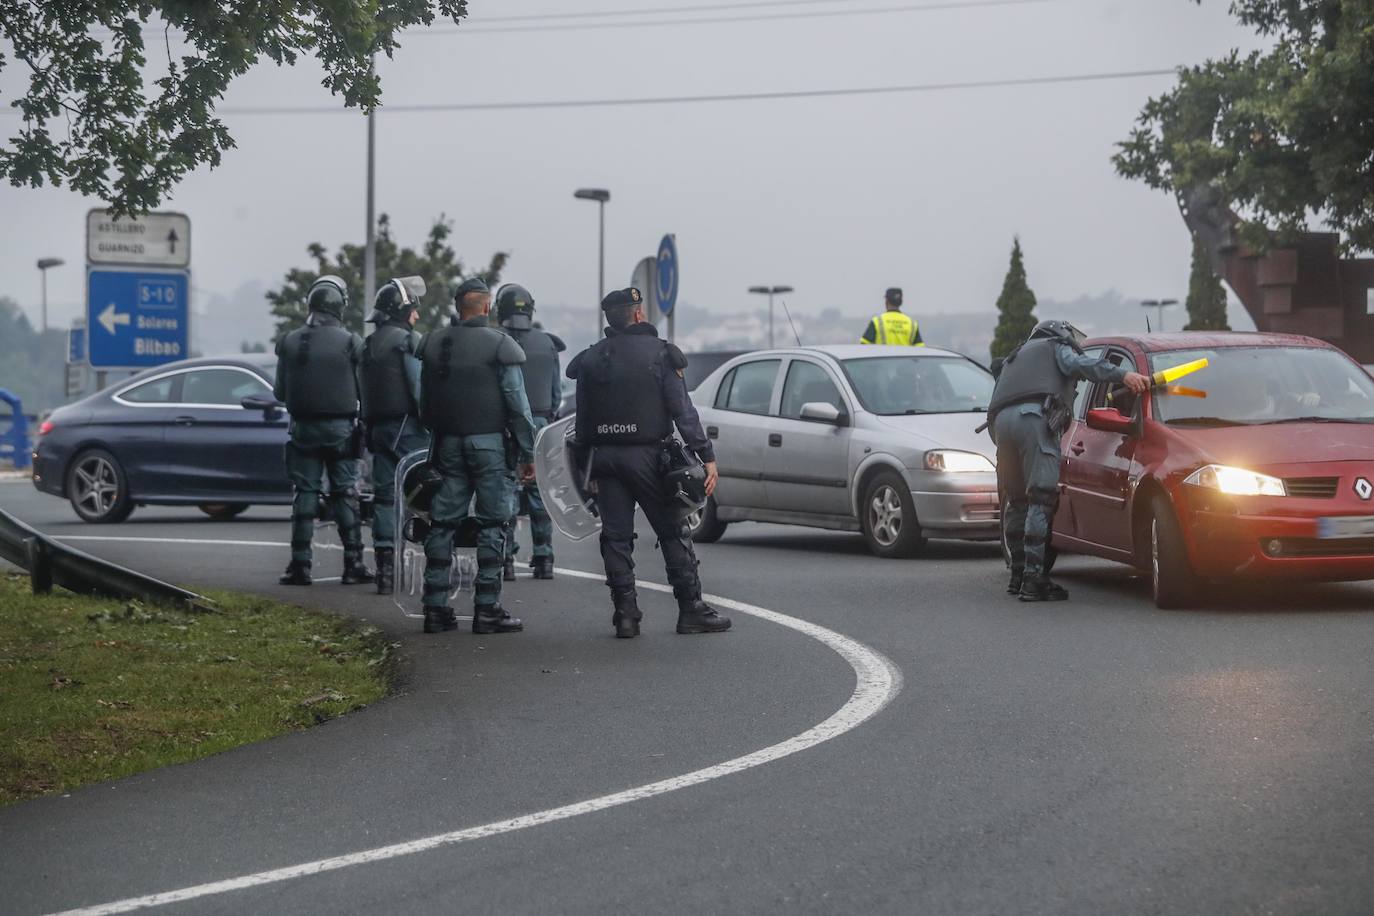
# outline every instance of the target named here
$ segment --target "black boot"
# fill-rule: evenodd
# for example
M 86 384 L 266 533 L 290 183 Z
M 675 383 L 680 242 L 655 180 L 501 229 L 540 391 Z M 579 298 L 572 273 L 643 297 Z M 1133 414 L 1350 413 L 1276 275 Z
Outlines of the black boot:
M 394 593 L 394 548 L 379 548 L 375 550 L 376 568 L 376 592 L 381 595 L 388 595 Z
M 1027 576 L 1019 592 L 1019 600 L 1026 602 L 1055 601 L 1062 601 L 1068 598 L 1068 591 L 1051 580 L 1044 574 L 1037 576 Z
M 513 557 L 508 557 L 503 563 L 502 580 L 505 582 L 516 582 L 515 562 Z
M 1007 594 L 1014 596 L 1018 595 L 1021 591 L 1024 578 L 1024 570 L 1013 568 L 1007 588 Z
M 616 631 L 616 638 L 633 638 L 640 635 L 640 622 L 642 618 L 642 613 L 637 604 L 637 594 L 634 588 L 612 590 L 612 597 L 615 609 L 612 621 Z
M 345 553 L 344 568 L 340 583 L 346 585 L 367 584 L 375 581 L 374 574 L 363 563 L 360 550 L 357 554 Z
M 424 613 L 424 620 L 423 631 L 428 634 L 457 629 L 457 623 L 456 616 L 452 608 L 426 605 L 423 609 Z
M 482 635 L 523 631 L 523 621 L 510 615 L 500 606 L 500 604 L 475 608 L 472 629 L 472 633 Z
M 553 565 L 554 559 L 552 555 L 547 556 L 537 556 L 532 559 L 531 564 L 533 571 L 533 577 L 536 579 L 550 580 L 554 578 Z
M 279 579 L 279 584 L 298 586 L 312 586 L 311 563 L 307 561 L 293 561 L 288 564 L 284 573 Z
M 693 599 L 679 599 L 679 615 L 676 628 L 677 634 L 695 634 L 723 632 L 731 628 L 731 619 L 718 613 L 698 597 Z

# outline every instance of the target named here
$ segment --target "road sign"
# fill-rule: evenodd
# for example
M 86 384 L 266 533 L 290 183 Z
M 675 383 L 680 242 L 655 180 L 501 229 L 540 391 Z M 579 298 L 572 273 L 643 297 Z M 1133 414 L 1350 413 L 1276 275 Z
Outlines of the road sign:
M 655 292 L 659 310 L 665 315 L 670 315 L 675 305 L 679 287 L 679 264 L 674 234 L 666 234 L 660 244 L 657 256 Z
M 66 398 L 73 398 L 85 389 L 85 367 L 81 365 L 68 363 L 65 368 L 66 372 L 65 379 L 65 392 Z
M 67 363 L 74 365 L 84 364 L 87 360 L 87 329 L 83 319 L 76 319 L 69 329 Z
M 632 275 L 631 286 L 641 290 L 644 300 L 644 307 L 646 318 L 650 324 L 656 324 L 663 316 L 657 304 L 656 257 L 649 256 L 642 259 L 637 265 Z
M 122 368 L 141 369 L 189 357 L 189 273 L 185 271 L 93 269 L 88 270 L 87 299 L 88 358 L 91 366 L 100 369 Z
M 169 212 L 151 212 L 143 216 L 114 218 L 109 211 L 96 209 L 87 213 L 87 263 L 187 268 L 190 261 L 190 221 L 188 215 Z

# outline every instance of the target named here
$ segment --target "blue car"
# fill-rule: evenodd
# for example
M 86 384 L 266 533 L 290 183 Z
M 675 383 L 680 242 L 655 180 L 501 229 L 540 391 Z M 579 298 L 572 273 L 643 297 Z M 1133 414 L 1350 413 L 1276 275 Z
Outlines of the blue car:
M 200 358 L 170 363 L 141 373 L 82 400 L 55 410 L 40 426 L 33 455 L 33 483 L 38 490 L 68 499 L 79 517 L 94 524 L 123 521 L 139 505 L 197 506 L 212 518 L 231 518 L 254 504 L 288 505 L 293 497 L 282 458 L 288 434 L 288 416 L 271 392 L 276 362 L 273 355 L 247 354 L 228 358 Z

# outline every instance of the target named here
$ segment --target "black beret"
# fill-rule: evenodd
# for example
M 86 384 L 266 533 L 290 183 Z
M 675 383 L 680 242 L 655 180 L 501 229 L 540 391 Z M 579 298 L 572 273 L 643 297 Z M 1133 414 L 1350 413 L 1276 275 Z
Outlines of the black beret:
M 463 281 L 456 289 L 454 295 L 454 302 L 461 302 L 462 298 L 468 293 L 475 292 L 490 294 L 490 290 L 486 282 L 479 277 L 472 277 Z
M 624 289 L 612 291 L 602 300 L 601 307 L 604 311 L 622 307 L 639 305 L 643 303 L 643 296 L 637 288 L 631 287 Z

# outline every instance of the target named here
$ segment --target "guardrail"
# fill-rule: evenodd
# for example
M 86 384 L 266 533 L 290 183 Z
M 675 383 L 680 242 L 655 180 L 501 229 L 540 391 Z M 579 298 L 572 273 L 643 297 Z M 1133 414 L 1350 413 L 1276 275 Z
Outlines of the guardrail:
M 29 573 L 34 593 L 47 593 L 55 584 L 74 592 L 144 600 L 153 603 L 174 605 L 186 610 L 209 610 L 213 604 L 204 597 L 70 547 L 32 528 L 7 512 L 0 510 L 0 556 Z

